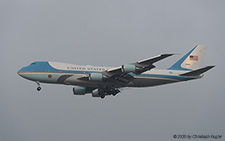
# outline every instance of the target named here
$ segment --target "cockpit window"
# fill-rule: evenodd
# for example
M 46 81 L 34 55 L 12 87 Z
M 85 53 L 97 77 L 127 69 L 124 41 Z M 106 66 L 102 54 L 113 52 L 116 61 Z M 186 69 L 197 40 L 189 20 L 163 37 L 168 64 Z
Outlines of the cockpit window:
M 31 63 L 31 65 L 36 65 L 36 63 Z

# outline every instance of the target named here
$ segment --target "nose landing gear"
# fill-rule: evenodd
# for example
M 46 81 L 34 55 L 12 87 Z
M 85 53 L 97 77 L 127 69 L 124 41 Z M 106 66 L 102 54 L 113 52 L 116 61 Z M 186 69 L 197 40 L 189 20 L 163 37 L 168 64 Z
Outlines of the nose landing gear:
M 41 90 L 40 84 L 37 80 L 36 82 L 38 86 L 37 89 L 37 91 L 39 91 Z
M 41 87 L 37 87 L 37 91 L 40 91 L 41 89 Z

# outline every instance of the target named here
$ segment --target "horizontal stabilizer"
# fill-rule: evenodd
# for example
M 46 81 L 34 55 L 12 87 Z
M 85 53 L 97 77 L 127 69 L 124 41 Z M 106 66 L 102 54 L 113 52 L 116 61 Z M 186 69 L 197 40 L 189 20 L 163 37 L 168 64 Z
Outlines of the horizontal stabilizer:
M 200 75 L 205 72 L 213 68 L 214 67 L 216 66 L 208 66 L 206 67 L 192 71 L 187 73 L 181 74 L 179 75 L 182 76 L 196 76 Z

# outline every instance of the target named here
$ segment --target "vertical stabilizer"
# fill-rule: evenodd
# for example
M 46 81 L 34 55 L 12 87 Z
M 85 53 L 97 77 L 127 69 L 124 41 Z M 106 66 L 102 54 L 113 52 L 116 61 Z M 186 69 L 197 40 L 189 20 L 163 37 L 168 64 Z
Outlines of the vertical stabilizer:
M 203 45 L 198 45 L 196 46 L 189 52 L 173 65 L 169 68 L 167 69 L 172 70 L 194 70 L 199 68 L 201 64 L 203 57 L 207 48 L 207 46 Z

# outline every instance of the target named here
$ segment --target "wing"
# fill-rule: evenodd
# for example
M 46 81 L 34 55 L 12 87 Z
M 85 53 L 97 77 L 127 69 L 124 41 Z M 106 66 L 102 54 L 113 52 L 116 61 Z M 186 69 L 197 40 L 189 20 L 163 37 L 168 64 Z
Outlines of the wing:
M 137 75 L 149 70 L 153 68 L 154 68 L 156 67 L 152 64 L 154 63 L 168 57 L 174 55 L 172 54 L 164 54 L 154 57 L 146 59 L 133 63 L 129 64 L 132 65 L 136 66 L 135 67 L 135 72 L 132 73 L 135 73 Z M 114 68 L 107 70 L 108 73 L 115 74 L 122 74 L 123 72 L 123 68 L 124 64 L 123 66 L 115 68 Z
M 126 64 L 119 67 L 114 68 L 106 70 L 107 71 L 100 72 L 102 75 L 104 79 L 101 79 L 105 82 L 113 85 L 117 87 L 122 87 L 131 82 L 134 78 L 130 73 L 132 73 L 138 75 L 146 71 L 150 70 L 156 66 L 152 65 L 156 62 L 173 55 L 174 54 L 163 54 L 158 56 L 157 56 L 139 61 L 134 63 Z M 85 76 L 78 78 L 78 80 L 89 81 L 90 79 L 89 80 L 90 74 L 89 76 L 85 75 Z
M 164 54 L 154 57 L 139 61 L 135 63 L 131 63 L 137 67 L 137 72 L 136 70 L 135 74 L 137 74 L 137 75 L 149 70 L 153 68 L 154 68 L 156 67 L 152 64 L 154 63 L 168 57 L 174 55 L 172 54 Z
M 134 77 L 128 73 L 133 73 L 137 75 L 138 75 L 146 71 L 150 70 L 156 66 L 152 65 L 156 62 L 173 55 L 174 54 L 163 54 L 161 55 L 150 58 L 139 61 L 134 63 L 123 65 L 122 66 L 110 69 L 103 72 L 101 73 L 106 76 L 107 76 L 109 80 L 113 81 L 120 81 L 122 83 L 128 83 L 134 79 Z

